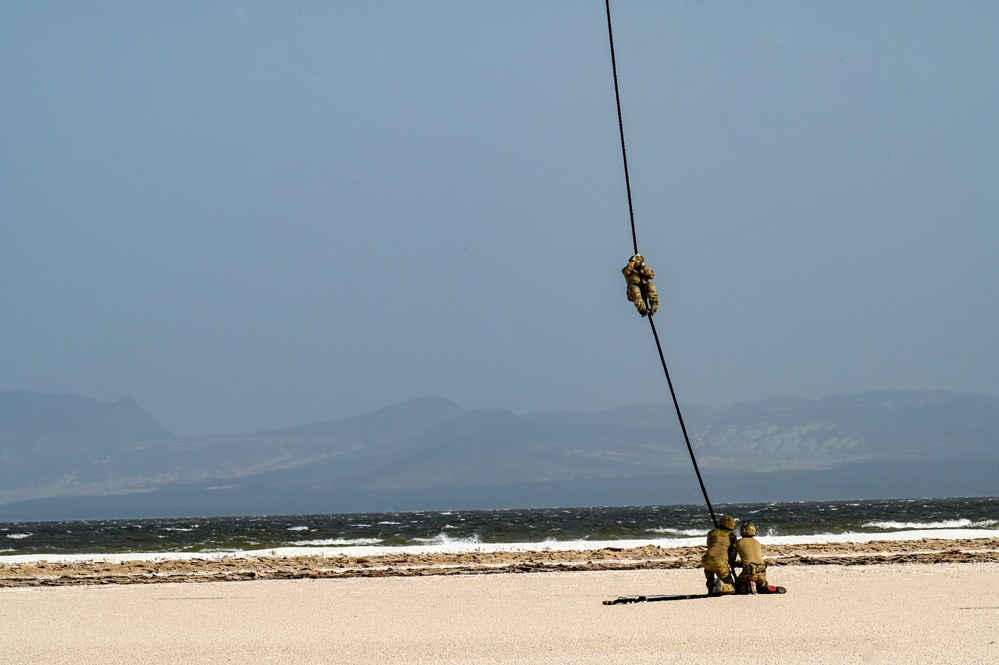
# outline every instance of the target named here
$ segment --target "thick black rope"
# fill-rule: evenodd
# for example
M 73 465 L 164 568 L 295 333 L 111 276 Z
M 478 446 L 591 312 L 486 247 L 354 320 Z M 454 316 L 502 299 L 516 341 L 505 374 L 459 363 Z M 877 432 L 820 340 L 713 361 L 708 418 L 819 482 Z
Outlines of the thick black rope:
M 615 55 L 609 0 L 605 0 L 611 59 L 619 125 L 620 140 L 622 153 L 624 170 L 634 250 L 634 254 L 639 254 L 634 213 L 631 190 L 624 131 Z
M 639 253 L 628 166 L 621 106 L 616 64 L 610 8 L 610 0 L 605 0 L 609 41 L 616 100 L 621 145 L 632 234 L 635 254 Z M 677 415 L 684 438 L 702 493 L 713 523 L 717 527 L 718 523 L 703 481 L 682 416 L 674 388 L 670 377 L 665 358 L 652 316 L 650 314 L 649 321 Z
M 648 318 L 656 343 L 659 355 L 675 408 L 678 419 L 695 472 L 703 495 L 713 523 L 717 527 L 718 523 L 711 503 L 706 490 L 689 438 L 674 389 L 667 367 L 664 355 L 652 316 L 650 315 Z

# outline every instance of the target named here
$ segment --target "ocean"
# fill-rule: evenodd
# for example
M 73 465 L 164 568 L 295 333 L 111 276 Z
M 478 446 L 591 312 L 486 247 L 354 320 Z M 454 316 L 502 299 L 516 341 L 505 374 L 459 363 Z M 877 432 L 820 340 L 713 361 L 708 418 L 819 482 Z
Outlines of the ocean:
M 0 523 L 0 562 L 51 559 L 195 556 L 324 553 L 364 554 L 396 550 L 423 551 L 594 549 L 608 546 L 629 547 L 651 544 L 668 547 L 702 544 L 711 525 L 710 514 L 704 505 L 605 507 L 274 516 L 64 521 Z M 999 497 L 730 504 L 714 506 L 717 517 L 727 512 L 742 520 L 755 521 L 763 544 L 778 544 L 920 539 L 924 537 L 949 539 L 999 537 Z

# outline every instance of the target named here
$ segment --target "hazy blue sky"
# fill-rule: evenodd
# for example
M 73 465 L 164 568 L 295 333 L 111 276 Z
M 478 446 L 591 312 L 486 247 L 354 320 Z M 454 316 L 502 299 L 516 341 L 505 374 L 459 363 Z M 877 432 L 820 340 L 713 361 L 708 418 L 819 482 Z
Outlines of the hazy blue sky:
M 346 417 L 422 395 L 442 395 L 467 408 L 594 411 L 624 404 L 670 400 L 649 327 L 626 300 L 620 269 L 633 253 L 602 1 L 218 2 L 7 2 L 0 9 L 0 390 L 78 393 L 107 401 L 130 395 L 177 434 L 235 433 Z M 846 391 L 947 389 L 999 395 L 999 218 L 999 4 L 990 2 L 616 2 L 612 10 L 640 249 L 656 271 L 663 306 L 656 321 L 680 401 L 722 406 L 779 395 L 817 398 Z

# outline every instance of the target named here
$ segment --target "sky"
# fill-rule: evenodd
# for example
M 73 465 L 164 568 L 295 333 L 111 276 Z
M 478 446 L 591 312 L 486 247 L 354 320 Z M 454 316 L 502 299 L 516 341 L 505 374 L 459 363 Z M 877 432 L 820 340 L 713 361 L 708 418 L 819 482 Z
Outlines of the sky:
M 133 399 L 179 436 L 250 432 L 353 416 L 421 396 L 439 395 L 469 409 L 597 411 L 627 404 L 671 402 L 650 328 L 626 299 L 621 269 L 633 251 L 604 4 L 598 0 L 365 2 L 96 2 L 3 3 L 0 18 L 0 389 Z M 999 4 L 988 2 L 614 2 L 611 7 L 638 247 L 654 270 L 662 306 L 655 320 L 679 403 L 724 406 L 778 395 L 807 398 L 875 390 L 953 390 L 999 395 L 999 259 Z

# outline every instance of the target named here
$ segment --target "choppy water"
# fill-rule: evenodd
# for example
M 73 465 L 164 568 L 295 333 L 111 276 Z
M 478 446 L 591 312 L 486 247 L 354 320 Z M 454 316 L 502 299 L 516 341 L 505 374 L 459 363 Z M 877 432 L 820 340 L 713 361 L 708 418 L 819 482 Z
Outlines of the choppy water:
M 110 555 L 128 553 L 205 553 L 300 549 L 320 551 L 418 548 L 441 550 L 594 547 L 617 544 L 624 546 L 648 543 L 670 546 L 701 543 L 712 522 L 704 505 L 349 514 L 252 517 L 65 521 L 0 523 L 0 558 L 8 559 L 31 555 Z M 982 498 L 735 504 L 714 507 L 719 518 L 723 511 L 757 523 L 763 542 L 835 542 L 928 537 L 999 537 L 999 497 Z

